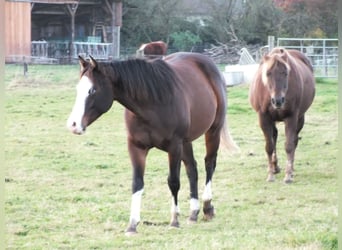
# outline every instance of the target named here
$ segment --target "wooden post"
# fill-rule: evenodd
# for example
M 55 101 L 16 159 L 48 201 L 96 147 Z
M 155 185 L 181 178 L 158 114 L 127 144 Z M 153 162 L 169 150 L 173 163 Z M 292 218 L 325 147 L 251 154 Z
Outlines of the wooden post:
M 111 4 L 110 5 L 109 0 L 106 0 L 105 2 L 112 16 L 112 50 L 113 48 L 112 54 L 114 59 L 119 59 L 120 55 L 120 28 L 122 24 L 122 0 L 112 0 Z
M 113 55 L 114 59 L 119 59 L 120 57 L 120 28 L 122 24 L 122 4 L 121 0 L 119 1 L 114 1 L 112 4 L 112 18 L 113 38 L 113 42 L 112 40 L 113 46 Z
M 71 17 L 71 40 L 69 46 L 69 62 L 72 63 L 73 57 L 75 52 L 74 49 L 75 30 L 75 15 L 78 7 L 78 3 L 74 4 L 67 5 L 67 8 Z
M 25 56 L 23 56 L 23 60 L 24 74 L 25 78 L 26 77 L 28 72 L 28 64 L 27 64 Z

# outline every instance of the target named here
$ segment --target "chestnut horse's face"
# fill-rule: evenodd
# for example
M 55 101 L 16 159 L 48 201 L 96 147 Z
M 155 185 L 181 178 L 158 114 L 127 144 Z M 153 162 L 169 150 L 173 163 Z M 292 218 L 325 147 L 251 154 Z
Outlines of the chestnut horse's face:
M 99 117 L 104 113 L 109 110 L 113 102 L 113 92 L 110 84 L 107 79 L 103 76 L 98 68 L 96 61 L 92 57 L 89 63 L 82 58 L 80 58 L 81 71 L 81 75 L 80 80 L 77 85 L 77 93 L 75 102 L 71 113 L 67 121 L 67 126 L 72 133 L 79 134 L 83 134 L 88 126 Z M 101 79 L 100 81 L 95 79 Z
M 268 55 L 263 58 L 262 79 L 263 83 L 268 88 L 270 95 L 271 102 L 272 106 L 276 109 L 281 109 L 285 104 L 285 99 L 288 88 L 288 80 L 290 69 L 289 65 L 286 61 L 285 55 L 279 54 L 273 54 L 275 55 L 268 56 Z

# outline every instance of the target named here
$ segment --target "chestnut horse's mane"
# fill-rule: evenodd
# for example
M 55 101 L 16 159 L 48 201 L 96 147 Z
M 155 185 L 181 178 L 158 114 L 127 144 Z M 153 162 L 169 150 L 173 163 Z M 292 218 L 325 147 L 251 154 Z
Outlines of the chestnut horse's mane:
M 285 66 L 288 73 L 291 69 L 290 63 L 285 59 L 292 60 L 293 60 L 292 56 L 286 51 L 285 51 L 281 53 L 275 53 L 265 56 L 266 59 L 267 57 L 267 61 L 263 63 L 262 72 L 261 71 L 263 83 L 265 84 L 267 82 L 266 78 L 267 79 L 266 75 L 268 71 L 274 67 L 278 67 L 277 66 L 279 63 Z M 287 59 L 283 58 L 282 53 L 284 53 Z

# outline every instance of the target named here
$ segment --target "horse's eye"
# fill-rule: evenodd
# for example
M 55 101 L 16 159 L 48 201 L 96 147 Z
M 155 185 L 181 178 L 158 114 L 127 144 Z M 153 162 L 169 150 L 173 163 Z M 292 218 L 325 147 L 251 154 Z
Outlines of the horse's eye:
M 268 78 L 269 77 L 271 76 L 271 72 L 269 71 L 268 70 L 266 74 Z
M 95 94 L 96 90 L 96 89 L 92 87 L 92 88 L 89 89 L 88 94 L 91 95 Z

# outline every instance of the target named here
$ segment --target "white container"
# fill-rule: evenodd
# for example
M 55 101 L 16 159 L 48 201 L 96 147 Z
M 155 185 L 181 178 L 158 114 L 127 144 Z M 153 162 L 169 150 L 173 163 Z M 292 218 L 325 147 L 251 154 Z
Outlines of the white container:
M 233 86 L 241 84 L 250 84 L 253 80 L 256 72 L 259 66 L 259 64 L 249 64 L 247 65 L 227 65 L 223 74 L 226 81 L 226 85 L 229 86 Z

